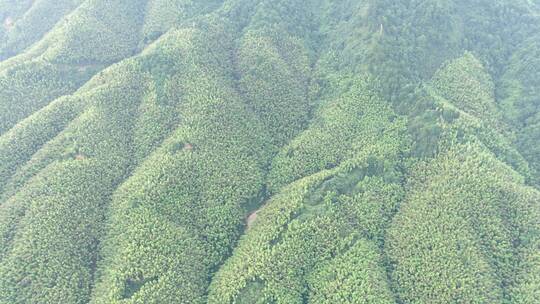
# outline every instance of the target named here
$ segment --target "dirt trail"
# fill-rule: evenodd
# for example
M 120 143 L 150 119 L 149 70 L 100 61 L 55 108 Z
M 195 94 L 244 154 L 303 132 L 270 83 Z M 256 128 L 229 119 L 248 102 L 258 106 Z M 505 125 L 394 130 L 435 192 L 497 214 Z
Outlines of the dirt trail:
M 249 215 L 246 221 L 248 230 L 252 227 L 258 216 L 257 213 L 261 210 L 257 210 Z

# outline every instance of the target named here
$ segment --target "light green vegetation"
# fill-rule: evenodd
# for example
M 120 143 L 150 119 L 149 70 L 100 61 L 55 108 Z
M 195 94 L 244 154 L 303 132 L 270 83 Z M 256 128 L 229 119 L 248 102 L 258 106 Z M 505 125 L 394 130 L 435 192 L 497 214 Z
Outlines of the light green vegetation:
M 97 304 L 156 303 L 217 304 L 474 303 L 535 304 L 540 302 L 540 90 L 540 15 L 537 1 L 343 0 L 223 0 L 201 1 L 179 0 L 66 0 L 0 1 L 0 304 Z

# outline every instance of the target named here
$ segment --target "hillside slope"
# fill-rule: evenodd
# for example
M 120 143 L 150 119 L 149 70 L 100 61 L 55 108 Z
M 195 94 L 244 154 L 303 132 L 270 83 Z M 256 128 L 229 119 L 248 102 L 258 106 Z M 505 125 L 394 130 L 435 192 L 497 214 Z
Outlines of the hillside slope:
M 540 303 L 540 10 L 536 1 L 344 0 L 223 0 L 201 1 L 175 0 L 46 0 L 24 1 L 0 0 L 0 255 L 0 304 L 37 303 L 334 303 Z

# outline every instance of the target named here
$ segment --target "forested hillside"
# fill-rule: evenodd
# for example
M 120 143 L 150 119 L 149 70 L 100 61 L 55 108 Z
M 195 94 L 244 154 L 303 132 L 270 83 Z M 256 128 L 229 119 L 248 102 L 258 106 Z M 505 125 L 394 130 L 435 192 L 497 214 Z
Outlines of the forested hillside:
M 163 303 L 210 304 L 471 303 L 540 304 L 540 1 L 524 0 L 63 0 L 0 0 L 0 304 L 92 304 Z

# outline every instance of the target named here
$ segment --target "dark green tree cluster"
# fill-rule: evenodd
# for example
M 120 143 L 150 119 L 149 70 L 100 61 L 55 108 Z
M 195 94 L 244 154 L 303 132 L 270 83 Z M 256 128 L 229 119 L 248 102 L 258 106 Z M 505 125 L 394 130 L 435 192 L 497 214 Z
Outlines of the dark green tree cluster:
M 460 49 L 462 38 L 459 16 L 453 13 L 458 5 L 456 1 L 420 0 L 388 1 L 371 1 L 371 6 L 368 15 L 370 34 L 374 36 L 374 45 L 371 50 L 368 58 L 369 70 L 375 75 L 382 79 L 384 96 L 393 103 L 398 104 L 400 112 L 405 112 L 415 100 L 415 89 L 421 80 L 429 79 L 433 72 L 446 60 L 455 56 Z
M 540 62 L 540 43 L 538 39 L 540 36 L 534 35 L 520 45 L 522 46 L 512 55 L 508 68 L 503 76 L 502 97 L 501 104 L 505 109 L 505 113 L 511 122 L 517 129 L 517 147 L 523 155 L 528 161 L 535 173 L 536 179 L 536 184 L 540 183 L 539 177 L 540 163 L 540 152 L 538 144 L 540 137 L 540 73 L 536 67 Z
M 477 0 L 475 1 L 458 1 L 459 5 L 456 12 L 462 16 L 464 31 L 464 48 L 468 50 L 473 51 L 486 66 L 486 68 L 492 75 L 498 81 L 505 69 L 511 56 L 524 41 L 539 31 L 538 15 L 533 12 L 530 1 L 512 1 L 498 0 L 494 1 L 484 0 Z

